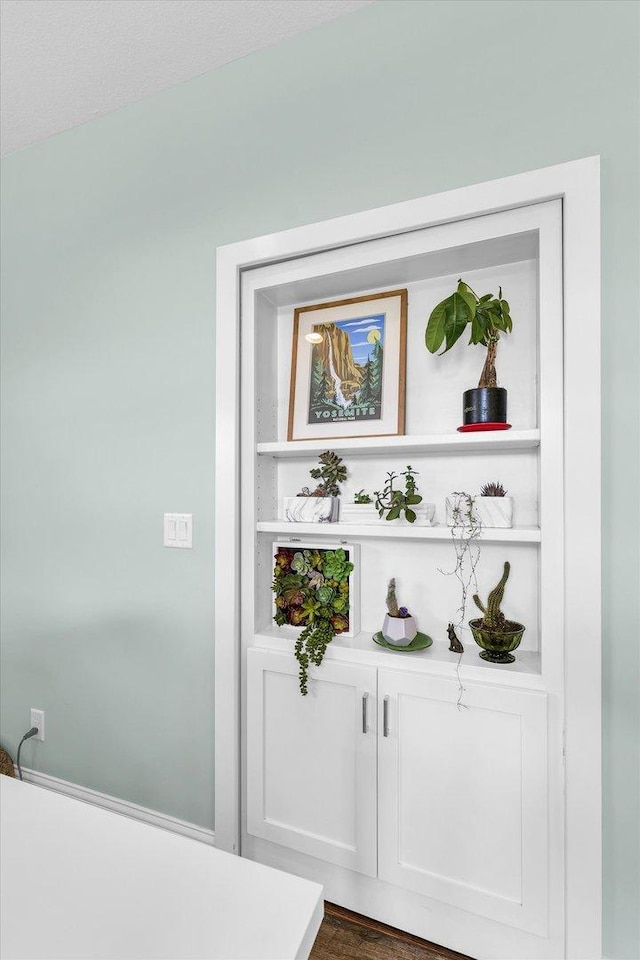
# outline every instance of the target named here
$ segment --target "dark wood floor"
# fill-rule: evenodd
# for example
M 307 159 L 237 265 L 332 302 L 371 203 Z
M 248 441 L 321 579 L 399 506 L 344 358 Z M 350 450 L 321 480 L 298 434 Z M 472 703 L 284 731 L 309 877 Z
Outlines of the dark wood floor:
M 309 960 L 472 960 L 467 957 L 354 913 L 325 901 L 325 916 Z

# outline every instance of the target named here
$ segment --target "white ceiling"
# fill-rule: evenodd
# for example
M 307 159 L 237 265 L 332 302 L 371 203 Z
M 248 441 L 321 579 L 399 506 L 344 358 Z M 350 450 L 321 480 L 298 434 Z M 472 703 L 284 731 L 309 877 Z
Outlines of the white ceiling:
M 1 71 L 2 153 L 9 153 L 106 114 L 174 84 L 198 76 L 296 34 L 364 6 L 374 0 L 1 0 Z

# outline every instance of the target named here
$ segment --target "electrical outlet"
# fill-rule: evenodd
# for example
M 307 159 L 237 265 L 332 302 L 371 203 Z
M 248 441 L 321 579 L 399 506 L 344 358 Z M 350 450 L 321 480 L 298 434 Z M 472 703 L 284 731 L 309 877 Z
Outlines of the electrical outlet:
M 38 727 L 38 733 L 31 739 L 44 741 L 45 737 L 45 711 L 34 708 L 31 708 L 31 727 Z

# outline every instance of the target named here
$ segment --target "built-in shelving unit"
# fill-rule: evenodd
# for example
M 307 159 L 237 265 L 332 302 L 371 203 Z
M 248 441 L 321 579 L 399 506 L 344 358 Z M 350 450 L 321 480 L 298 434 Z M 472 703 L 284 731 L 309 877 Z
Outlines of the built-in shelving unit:
M 584 546 L 584 515 L 599 512 L 599 271 L 598 165 L 583 161 L 229 246 L 218 259 L 216 482 L 216 838 L 222 848 L 322 883 L 327 899 L 458 951 L 499 960 L 597 955 L 599 948 L 600 869 L 599 668 L 599 523 Z M 308 418 L 298 389 L 289 431 L 290 382 L 312 383 L 311 356 L 291 369 L 295 308 L 401 290 L 407 289 L 406 368 L 397 374 L 406 398 L 402 435 L 345 437 L 344 410 L 324 409 L 322 427 Z M 308 696 L 301 696 L 296 644 L 302 628 L 275 625 L 274 550 L 299 543 L 298 549 L 343 545 L 351 549 L 350 636 L 339 634 L 328 644 L 322 663 L 309 662 Z M 484 353 L 464 336 L 447 354 L 427 354 L 424 337 L 429 312 L 454 290 L 460 276 L 481 296 L 501 289 L 510 304 L 514 332 L 500 339 L 496 364 L 500 386 L 507 388 L 509 430 L 460 434 L 463 392 L 478 383 Z M 513 527 L 484 529 L 470 540 L 464 592 L 459 577 L 463 537 L 449 526 L 452 493 L 478 497 L 483 485 L 497 480 L 513 499 Z M 347 469 L 338 515 L 352 522 L 289 523 L 285 500 L 312 486 L 311 472 L 325 449 L 341 455 Z M 485 662 L 470 625 L 501 578 L 507 561 L 510 575 L 501 605 L 505 617 L 526 627 L 511 664 Z M 399 476 L 410 465 L 433 525 L 376 521 L 375 509 L 343 509 L 376 500 L 390 471 Z M 396 579 L 399 604 L 407 607 L 433 645 L 415 652 L 387 649 L 372 640 L 384 623 L 389 578 Z M 483 514 L 499 523 L 501 516 L 485 503 Z M 464 646 L 460 655 L 448 649 L 457 636 Z M 393 353 L 383 337 L 383 365 Z M 333 360 L 328 369 L 340 398 Z
M 317 456 L 329 447 L 337 453 L 351 457 L 380 456 L 394 456 L 412 454 L 447 453 L 475 453 L 504 452 L 533 449 L 540 445 L 540 431 L 536 429 L 486 432 L 428 435 L 378 436 L 366 438 L 343 438 L 289 442 L 268 442 L 258 443 L 256 449 L 258 455 L 280 458 L 301 458 Z
M 438 675 L 457 676 L 458 670 L 461 680 L 484 680 L 517 687 L 525 686 L 540 689 L 541 658 L 539 653 L 530 650 L 520 654 L 518 669 L 514 674 L 511 665 L 491 664 L 478 657 L 461 659 L 459 655 L 450 651 L 448 641 L 434 636 L 432 647 L 411 654 L 386 649 L 375 643 L 370 632 L 363 631 L 351 638 L 342 636 L 336 637 L 327 650 L 325 656 L 332 660 L 365 662 L 377 666 L 412 672 L 430 672 L 433 668 Z M 289 653 L 298 633 L 291 628 L 268 626 L 254 636 L 254 645 Z
M 463 539 L 462 534 L 454 528 L 440 525 L 430 526 L 416 524 L 412 525 L 396 525 L 382 521 L 378 524 L 320 523 L 286 522 L 288 521 L 258 521 L 256 528 L 258 533 L 274 533 L 293 539 L 312 536 L 330 537 L 334 539 L 370 539 L 425 541 L 447 541 Z M 541 539 L 541 529 L 535 525 L 509 528 L 483 528 L 477 538 L 480 543 L 539 543 Z

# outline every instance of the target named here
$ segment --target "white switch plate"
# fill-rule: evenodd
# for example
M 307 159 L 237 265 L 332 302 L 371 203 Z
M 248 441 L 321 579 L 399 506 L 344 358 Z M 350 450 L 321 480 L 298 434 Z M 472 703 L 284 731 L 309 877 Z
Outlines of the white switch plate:
M 31 727 L 38 727 L 38 733 L 31 739 L 44 741 L 45 737 L 45 714 L 43 710 L 31 708 L 30 715 Z
M 193 546 L 193 515 L 180 513 L 164 513 L 164 546 L 174 548 L 191 549 Z

